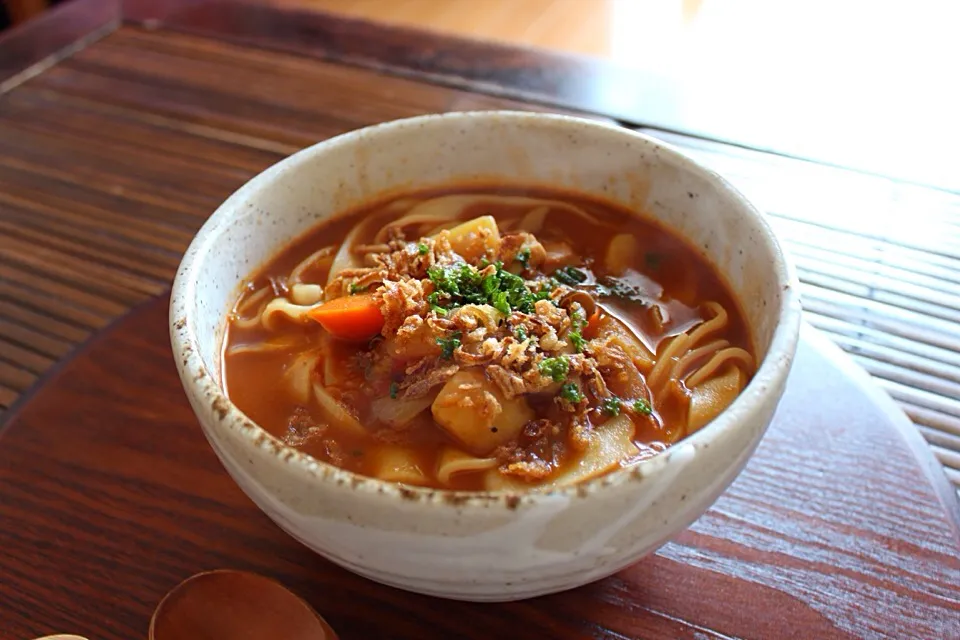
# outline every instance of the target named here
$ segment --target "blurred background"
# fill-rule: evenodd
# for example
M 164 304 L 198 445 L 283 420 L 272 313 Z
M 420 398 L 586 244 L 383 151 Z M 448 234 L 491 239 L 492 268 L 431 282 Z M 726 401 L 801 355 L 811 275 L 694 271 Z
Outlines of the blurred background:
M 643 124 L 863 170 L 956 191 L 960 190 L 960 130 L 955 117 L 960 111 L 960 94 L 953 87 L 960 50 L 960 1 L 954 0 L 619 0 L 243 0 L 303 10 L 328 12 L 372 21 L 603 59 L 635 70 L 635 87 L 618 87 L 611 99 L 625 104 L 646 101 Z M 52 0 L 0 0 L 5 6 L 7 23 L 21 22 L 59 2 Z M 584 85 L 582 91 L 610 90 Z

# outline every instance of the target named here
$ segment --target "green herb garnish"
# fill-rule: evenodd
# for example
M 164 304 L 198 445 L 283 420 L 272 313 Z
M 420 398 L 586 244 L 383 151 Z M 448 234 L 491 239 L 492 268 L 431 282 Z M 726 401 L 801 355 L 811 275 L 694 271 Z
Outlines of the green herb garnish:
M 441 348 L 441 357 L 444 359 L 451 359 L 455 350 L 461 345 L 461 332 L 454 332 L 450 337 L 444 338 L 437 338 L 436 341 Z
M 582 336 L 581 330 L 576 330 L 574 331 L 570 331 L 567 335 L 568 340 L 570 341 L 577 353 L 581 353 L 586 345 L 586 340 Z
M 481 282 L 481 288 L 485 294 L 489 296 L 494 294 L 499 289 L 499 280 L 496 274 L 492 274 L 483 278 Z
M 575 404 L 580 402 L 583 400 L 583 396 L 579 388 L 576 383 L 571 382 L 563 385 L 560 390 L 560 396 L 569 402 Z
M 544 279 L 539 281 L 540 286 L 538 290 L 532 294 L 535 301 L 542 300 L 549 300 L 553 291 L 559 284 L 554 278 Z
M 349 287 L 349 291 L 350 295 L 354 295 L 362 292 L 367 289 L 367 285 L 359 285 L 352 283 Z
M 643 399 L 639 399 L 633 402 L 632 408 L 635 412 L 642 415 L 650 415 L 652 412 L 652 408 L 650 404 L 647 400 Z
M 571 315 L 571 323 L 574 330 L 580 330 L 586 326 L 587 322 L 586 315 L 581 306 L 574 311 Z
M 503 269 L 503 264 L 497 261 L 495 272 L 482 277 L 477 269 L 465 263 L 461 263 L 445 268 L 433 266 L 428 269 L 428 277 L 434 284 L 436 296 L 429 294 L 428 301 L 432 304 L 440 304 L 441 296 L 449 300 L 443 304 L 448 308 L 468 304 L 489 304 L 505 315 L 515 311 L 526 313 L 533 313 L 535 303 L 542 296 L 531 292 L 522 278 Z
M 540 372 L 549 377 L 555 382 L 562 382 L 567 376 L 569 369 L 569 363 L 565 355 L 560 357 L 548 358 L 543 359 L 539 365 Z
M 573 287 L 579 285 L 587 280 L 587 275 L 584 271 L 572 266 L 568 266 L 566 267 L 562 267 L 555 272 L 553 277 L 561 283 Z
M 533 295 L 534 302 L 541 300 L 549 300 L 551 295 L 551 291 L 549 290 L 542 289 L 534 294 Z
M 608 416 L 614 417 L 619 415 L 621 410 L 621 400 L 615 396 L 611 396 L 611 397 L 604 399 L 601 405 L 601 409 L 604 414 Z
M 397 382 L 392 382 L 389 389 L 390 396 L 392 399 L 396 399 L 399 391 L 399 387 Z
M 586 342 L 582 335 L 582 329 L 588 324 L 582 309 L 578 309 L 571 314 L 571 322 L 572 328 L 567 335 L 567 338 L 574 347 L 577 353 L 583 352 Z
M 527 340 L 528 336 L 526 330 L 523 326 L 518 326 L 514 331 L 516 338 L 522 342 L 523 341 Z
M 417 248 L 419 256 L 420 255 L 426 255 L 429 251 L 429 246 L 424 243 L 419 243 Z
M 490 302 L 492 306 L 505 315 L 509 315 L 512 311 L 508 298 L 507 293 L 502 291 L 494 291 L 490 297 Z
M 438 317 L 446 317 L 449 313 L 447 309 L 441 306 L 436 304 L 430 305 L 431 310 L 435 312 Z
M 523 247 L 517 254 L 515 258 L 525 269 L 529 269 L 529 261 L 531 254 L 531 250 L 527 247 Z

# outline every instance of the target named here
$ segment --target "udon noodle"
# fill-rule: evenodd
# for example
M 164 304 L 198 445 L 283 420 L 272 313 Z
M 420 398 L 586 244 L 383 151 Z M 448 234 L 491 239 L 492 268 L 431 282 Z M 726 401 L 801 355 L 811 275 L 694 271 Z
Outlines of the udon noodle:
M 579 482 L 655 455 L 709 423 L 735 399 L 755 371 L 752 349 L 740 310 L 719 275 L 695 250 L 663 227 L 612 205 L 557 191 L 513 193 L 447 190 L 381 202 L 337 217 L 294 243 L 250 279 L 231 315 L 224 347 L 224 386 L 234 403 L 272 434 L 324 461 L 358 473 L 398 483 L 464 490 L 545 489 Z

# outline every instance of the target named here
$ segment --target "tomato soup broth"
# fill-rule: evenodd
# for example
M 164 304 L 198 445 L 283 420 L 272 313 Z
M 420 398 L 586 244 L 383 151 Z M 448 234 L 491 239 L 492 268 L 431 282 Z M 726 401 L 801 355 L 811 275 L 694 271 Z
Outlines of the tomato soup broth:
M 367 205 L 316 226 L 251 276 L 230 317 L 223 350 L 224 387 L 230 399 L 251 419 L 286 443 L 330 464 L 367 476 L 407 484 L 459 490 L 543 489 L 579 482 L 657 454 L 708 423 L 734 400 L 755 372 L 754 352 L 740 308 L 714 267 L 670 229 L 619 206 L 560 190 L 449 189 L 419 192 Z

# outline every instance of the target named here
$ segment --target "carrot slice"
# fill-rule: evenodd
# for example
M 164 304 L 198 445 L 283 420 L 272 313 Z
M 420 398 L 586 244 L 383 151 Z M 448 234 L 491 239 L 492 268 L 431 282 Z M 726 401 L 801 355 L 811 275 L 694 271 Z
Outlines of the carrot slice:
M 591 316 L 588 320 L 586 327 L 583 332 L 584 337 L 591 339 L 597 336 L 601 314 L 599 307 Z
M 308 316 L 320 324 L 335 337 L 350 340 L 367 340 L 380 332 L 384 323 L 384 318 L 376 301 L 373 294 L 361 294 L 336 298 L 320 305 L 309 312 Z

